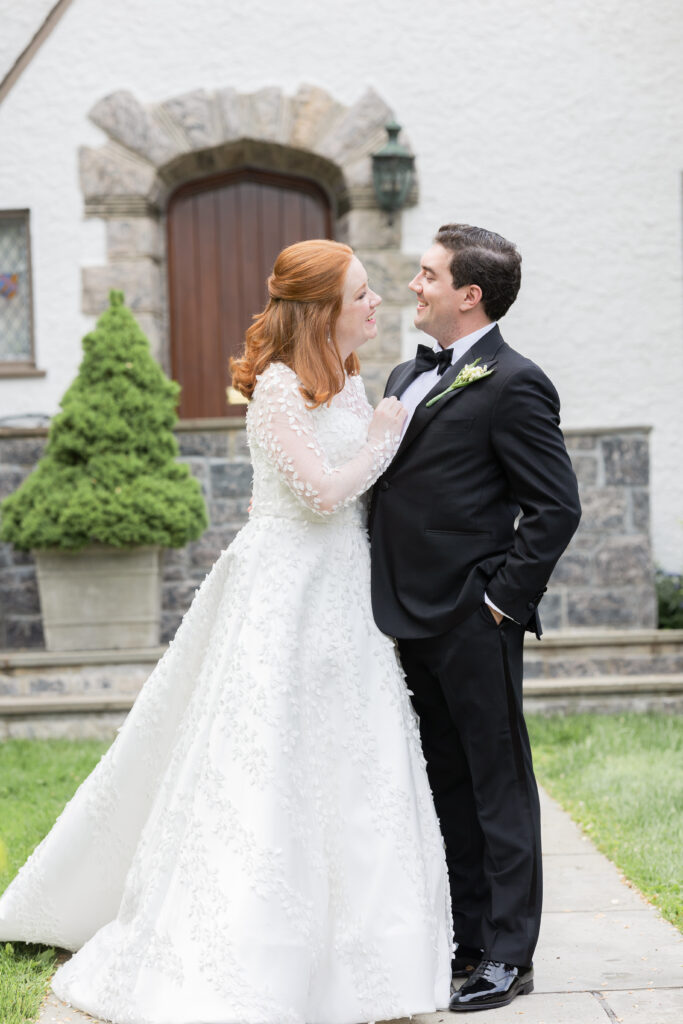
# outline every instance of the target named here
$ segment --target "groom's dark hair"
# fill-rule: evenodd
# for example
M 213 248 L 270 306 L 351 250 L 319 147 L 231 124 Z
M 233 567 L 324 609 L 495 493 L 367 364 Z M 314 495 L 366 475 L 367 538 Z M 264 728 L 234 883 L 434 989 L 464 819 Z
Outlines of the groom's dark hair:
M 488 317 L 493 321 L 502 318 L 516 299 L 521 283 L 521 255 L 515 245 L 496 233 L 480 228 L 464 224 L 447 224 L 440 227 L 434 241 L 453 253 L 450 265 L 454 290 L 470 284 L 477 284 L 482 290 L 482 305 Z

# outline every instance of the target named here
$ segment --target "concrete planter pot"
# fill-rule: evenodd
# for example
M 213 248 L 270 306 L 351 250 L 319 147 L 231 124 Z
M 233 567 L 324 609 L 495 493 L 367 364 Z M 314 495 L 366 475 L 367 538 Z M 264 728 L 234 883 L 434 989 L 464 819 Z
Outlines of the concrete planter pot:
M 34 552 L 46 645 L 48 651 L 138 648 L 158 645 L 160 632 L 161 594 L 160 549 L 155 547 L 122 549 L 100 545 L 91 545 L 77 552 L 43 550 Z

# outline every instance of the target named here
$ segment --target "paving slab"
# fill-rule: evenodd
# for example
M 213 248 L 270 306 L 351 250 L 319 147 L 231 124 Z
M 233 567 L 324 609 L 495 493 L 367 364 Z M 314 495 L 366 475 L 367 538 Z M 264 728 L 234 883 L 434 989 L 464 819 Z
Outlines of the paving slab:
M 53 993 L 49 993 L 42 1006 L 40 1015 L 38 1019 L 38 1024 L 92 1024 L 96 1019 L 87 1014 L 67 1006 L 58 999 Z
M 647 912 L 653 909 L 639 892 L 627 885 L 611 863 L 593 848 L 591 852 L 578 856 L 574 854 L 557 854 L 544 857 L 544 886 L 543 907 L 545 912 L 612 912 L 619 910 L 633 912 Z
M 669 988 L 652 990 L 606 991 L 603 995 L 616 1016 L 617 1021 L 623 1021 L 627 1024 L 680 1024 L 683 1020 L 683 996 L 680 988 Z
M 683 1022 L 683 936 L 652 909 L 644 912 L 591 912 L 543 913 L 541 933 L 535 958 L 535 983 L 537 991 L 544 992 L 669 987 L 681 987 L 681 1022 Z
M 571 854 L 579 856 L 592 854 L 596 852 L 594 846 L 580 828 L 569 816 L 543 789 L 539 788 L 539 793 L 541 809 L 542 845 L 544 858 L 550 856 Z
M 534 993 L 527 997 L 519 997 L 509 1006 L 494 1010 L 471 1012 L 451 1013 L 447 1011 L 433 1014 L 416 1015 L 411 1021 L 391 1022 L 391 1024 L 456 1024 L 476 1021 L 480 1024 L 540 1024 L 610 1024 L 605 1011 L 598 999 L 590 993 L 556 994 L 544 994 L 538 995 Z

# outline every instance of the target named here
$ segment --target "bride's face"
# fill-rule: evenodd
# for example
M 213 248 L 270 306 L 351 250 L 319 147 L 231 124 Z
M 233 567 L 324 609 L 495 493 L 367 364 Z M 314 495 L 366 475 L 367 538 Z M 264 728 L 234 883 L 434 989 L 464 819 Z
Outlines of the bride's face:
M 380 296 L 369 288 L 366 271 L 359 259 L 353 255 L 348 268 L 344 284 L 342 306 L 335 328 L 335 340 L 343 361 L 355 350 L 377 334 L 377 327 L 375 317 L 375 310 L 382 300 Z

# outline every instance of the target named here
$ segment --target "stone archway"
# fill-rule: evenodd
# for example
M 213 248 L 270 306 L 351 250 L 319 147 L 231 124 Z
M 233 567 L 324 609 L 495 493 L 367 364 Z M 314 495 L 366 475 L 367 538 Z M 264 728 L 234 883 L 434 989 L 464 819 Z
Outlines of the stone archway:
M 169 369 L 168 315 L 166 293 L 165 210 L 171 192 L 184 182 L 241 167 L 285 172 L 311 178 L 328 193 L 335 220 L 335 237 L 352 245 L 367 267 L 372 283 L 384 296 L 381 339 L 362 369 L 374 395 L 380 391 L 388 370 L 401 356 L 401 311 L 407 300 L 406 283 L 413 275 L 416 260 L 401 253 L 401 217 L 396 217 L 392 225 L 377 207 L 372 186 L 370 154 L 386 141 L 384 126 L 394 113 L 379 95 L 369 88 L 354 105 L 344 106 L 322 89 L 305 84 L 291 98 L 274 86 L 243 94 L 230 87 L 213 93 L 199 90 L 146 107 L 129 91 L 119 91 L 100 100 L 90 112 L 90 119 L 108 135 L 108 141 L 100 148 L 83 147 L 80 152 L 80 175 L 86 215 L 106 220 L 107 262 L 104 266 L 82 268 L 83 312 L 97 316 L 106 305 L 109 288 L 122 288 L 161 363 Z M 411 205 L 418 199 L 415 186 L 408 200 Z

